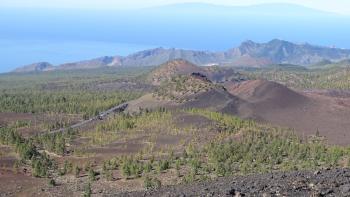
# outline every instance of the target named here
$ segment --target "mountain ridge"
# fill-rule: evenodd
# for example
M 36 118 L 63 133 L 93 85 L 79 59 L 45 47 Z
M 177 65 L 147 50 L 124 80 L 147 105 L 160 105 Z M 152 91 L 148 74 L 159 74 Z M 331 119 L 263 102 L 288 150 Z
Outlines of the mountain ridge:
M 87 69 L 105 67 L 115 67 L 122 66 L 126 67 L 145 66 L 156 66 L 172 60 L 181 59 L 188 61 L 194 64 L 203 66 L 210 65 L 236 66 L 257 67 L 261 67 L 273 64 L 290 64 L 306 66 L 310 66 L 326 60 L 334 62 L 350 59 L 350 50 L 331 47 L 326 47 L 313 45 L 306 43 L 300 44 L 278 39 L 274 39 L 265 43 L 260 43 L 249 40 L 242 42 L 238 47 L 229 49 L 228 51 L 217 52 L 171 48 L 158 48 L 145 50 L 134 53 L 127 56 L 106 56 L 89 60 L 63 64 L 57 66 L 53 66 L 48 70 L 60 70 Z M 16 69 L 14 72 L 32 72 L 49 71 L 44 69 L 35 69 L 35 66 L 24 66 Z
M 31 72 L 40 72 L 53 70 L 56 68 L 53 65 L 47 62 L 39 62 L 35 63 L 27 65 L 17 68 L 12 72 L 16 73 Z

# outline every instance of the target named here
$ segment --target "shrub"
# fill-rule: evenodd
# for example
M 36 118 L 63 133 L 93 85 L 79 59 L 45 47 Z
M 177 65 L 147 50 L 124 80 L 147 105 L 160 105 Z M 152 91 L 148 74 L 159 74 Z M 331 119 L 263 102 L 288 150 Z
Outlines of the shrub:
M 161 172 L 165 171 L 165 170 L 169 169 L 170 165 L 169 161 L 167 160 L 160 160 L 158 164 L 158 171 Z
M 78 167 L 80 166 L 75 166 L 74 171 L 75 176 L 78 178 L 80 174 L 81 170 L 82 169 Z
M 50 187 L 51 186 L 55 186 L 56 184 L 55 180 L 54 179 L 50 179 L 49 182 Z
M 97 175 L 95 171 L 91 168 L 90 169 L 88 175 L 89 176 L 89 180 L 91 181 L 95 181 L 96 179 L 96 175 Z
M 161 181 L 159 179 L 155 178 L 151 179 L 150 177 L 146 176 L 144 179 L 144 187 L 147 189 L 157 189 L 161 187 Z
M 90 182 L 88 183 L 87 184 L 84 189 L 84 197 L 91 197 L 92 193 L 91 184 Z
M 151 172 L 153 167 L 152 166 L 151 162 L 147 162 L 144 166 L 144 171 L 147 173 Z

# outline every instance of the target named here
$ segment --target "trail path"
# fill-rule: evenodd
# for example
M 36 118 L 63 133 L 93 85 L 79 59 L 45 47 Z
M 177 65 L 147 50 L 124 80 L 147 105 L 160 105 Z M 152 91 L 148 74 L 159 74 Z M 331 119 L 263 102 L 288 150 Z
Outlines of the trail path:
M 100 114 L 88 120 L 83 121 L 65 128 L 62 128 L 57 130 L 49 131 L 50 134 L 62 132 L 68 129 L 76 129 L 81 127 L 87 124 L 92 122 L 101 120 L 107 117 L 112 114 L 115 114 L 123 112 L 128 106 L 128 102 L 126 102 L 121 104 L 120 104 L 112 108 L 100 113 Z

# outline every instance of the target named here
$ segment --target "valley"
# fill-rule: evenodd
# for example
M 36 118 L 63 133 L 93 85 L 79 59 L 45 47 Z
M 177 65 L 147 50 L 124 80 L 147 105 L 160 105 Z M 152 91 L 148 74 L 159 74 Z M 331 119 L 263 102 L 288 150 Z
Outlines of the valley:
M 75 69 L 0 74 L 0 192 L 6 196 L 78 196 L 82 195 L 105 196 L 177 196 L 183 194 L 190 196 L 210 193 L 214 196 L 220 195 L 255 195 L 262 192 L 274 196 L 278 192 L 288 195 L 302 195 L 321 194 L 327 190 L 327 195 L 344 194 L 348 169 L 350 163 L 349 138 L 350 97 L 348 91 L 350 73 L 346 62 L 320 68 L 281 64 L 258 67 L 202 66 L 184 59 L 174 59 L 152 66 L 101 66 L 96 62 L 91 63 L 92 67 Z M 266 187 L 263 182 L 271 177 L 278 177 L 273 185 Z M 328 181 L 339 173 L 341 178 L 337 183 Z M 298 185 L 298 189 L 292 189 L 284 181 Z M 42 63 L 39 68 L 51 68 Z
M 350 1 L 340 0 L 327 1 L 323 0 L 252 0 L 246 1 L 212 0 L 73 0 L 0 0 L 0 197 L 152 197 L 248 197 L 252 196 L 273 197 L 339 197 L 350 197 L 350 41 Z

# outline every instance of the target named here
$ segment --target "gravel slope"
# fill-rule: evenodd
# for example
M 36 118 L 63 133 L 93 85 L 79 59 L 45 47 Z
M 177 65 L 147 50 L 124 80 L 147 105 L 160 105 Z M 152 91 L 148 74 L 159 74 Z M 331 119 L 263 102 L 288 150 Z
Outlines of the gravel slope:
M 159 190 L 155 191 L 137 192 L 121 194 L 117 196 L 175 196 L 201 196 L 205 197 L 210 196 L 350 196 L 350 169 L 334 169 L 332 170 L 326 170 L 311 172 L 301 171 L 285 173 L 273 173 L 261 175 L 253 175 L 242 177 L 223 178 L 215 181 L 198 183 L 188 185 L 184 185 L 169 187 L 164 187 Z

